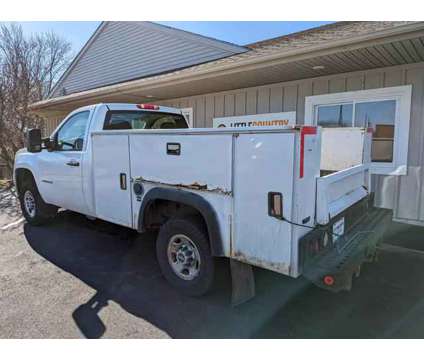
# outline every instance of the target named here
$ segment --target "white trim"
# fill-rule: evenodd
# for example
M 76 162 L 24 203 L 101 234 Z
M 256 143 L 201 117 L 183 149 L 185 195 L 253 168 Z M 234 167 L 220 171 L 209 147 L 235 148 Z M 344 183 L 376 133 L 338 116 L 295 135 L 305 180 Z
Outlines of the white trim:
M 395 123 L 394 148 L 393 163 L 371 163 L 371 174 L 398 175 L 407 175 L 407 164 L 409 137 L 410 118 L 411 106 L 412 85 L 402 86 L 353 91 L 312 96 L 305 97 L 305 116 L 304 123 L 307 125 L 316 125 L 315 109 L 317 105 L 330 105 L 330 104 L 366 102 L 384 100 L 397 100 Z
M 193 118 L 193 108 L 189 107 L 191 108 L 182 108 L 180 109 L 183 116 L 187 119 L 188 117 L 188 124 L 190 128 L 192 128 L 194 127 Z

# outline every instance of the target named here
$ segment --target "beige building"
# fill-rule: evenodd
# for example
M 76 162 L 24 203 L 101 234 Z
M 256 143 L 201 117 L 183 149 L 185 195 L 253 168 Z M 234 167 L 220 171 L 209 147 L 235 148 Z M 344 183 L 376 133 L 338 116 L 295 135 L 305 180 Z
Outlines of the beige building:
M 296 112 L 296 123 L 326 126 L 371 126 L 374 132 L 372 173 L 377 205 L 394 209 L 394 220 L 420 225 L 424 224 L 423 156 L 424 146 L 424 22 L 340 22 L 244 46 L 240 46 L 147 22 L 103 22 L 59 81 L 48 99 L 32 105 L 33 110 L 44 116 L 48 130 L 52 131 L 67 113 L 81 106 L 101 102 L 149 102 L 182 108 L 194 127 L 210 127 L 215 117 L 284 112 Z

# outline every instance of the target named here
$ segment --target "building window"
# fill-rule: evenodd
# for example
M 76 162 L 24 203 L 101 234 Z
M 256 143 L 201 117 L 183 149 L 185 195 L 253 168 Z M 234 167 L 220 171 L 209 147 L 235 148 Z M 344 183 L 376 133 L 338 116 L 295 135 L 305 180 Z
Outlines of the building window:
M 381 101 L 365 102 L 355 104 L 355 111 L 354 126 L 372 128 L 373 132 L 373 136 L 371 154 L 371 158 L 373 162 L 393 163 L 393 152 L 396 110 L 396 100 L 383 100 Z
M 402 175 L 406 174 L 409 131 L 411 96 L 411 86 L 405 86 L 331 94 L 306 97 L 305 105 L 305 124 L 315 124 L 325 127 L 362 127 L 373 128 L 373 139 L 371 153 L 372 164 L 371 171 L 376 174 L 385 174 Z
M 353 104 L 338 104 L 336 105 L 321 105 L 317 107 L 318 125 L 325 127 L 352 127 L 352 114 Z

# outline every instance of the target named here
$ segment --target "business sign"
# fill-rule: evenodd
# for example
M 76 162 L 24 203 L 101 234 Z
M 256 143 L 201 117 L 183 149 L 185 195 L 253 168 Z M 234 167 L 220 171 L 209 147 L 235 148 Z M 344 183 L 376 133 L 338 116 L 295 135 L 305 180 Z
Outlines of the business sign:
M 268 128 L 288 126 L 292 126 L 296 124 L 296 112 L 289 112 L 273 113 L 266 114 L 248 115 L 242 116 L 222 117 L 213 119 L 213 128 L 234 128 L 243 127 L 241 128 L 250 127 L 264 127 Z

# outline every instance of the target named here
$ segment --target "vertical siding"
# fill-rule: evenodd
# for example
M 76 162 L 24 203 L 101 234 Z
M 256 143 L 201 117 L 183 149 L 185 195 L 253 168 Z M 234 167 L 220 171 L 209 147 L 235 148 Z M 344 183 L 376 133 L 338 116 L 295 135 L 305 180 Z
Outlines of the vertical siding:
M 278 112 L 282 112 L 283 110 L 283 89 L 285 89 L 281 86 L 276 86 L 278 87 L 272 87 L 270 90 L 270 107 L 269 111 L 273 113 Z
M 215 103 L 215 110 L 214 117 L 220 117 L 224 116 L 224 95 L 218 95 L 214 97 Z M 194 120 L 194 126 L 199 126 L 197 125 L 197 121 L 195 118 Z
M 296 95 L 293 99 L 293 107 L 285 107 L 284 111 L 296 111 L 296 119 L 298 124 L 304 124 L 305 120 L 304 117 L 305 97 L 313 94 L 313 81 L 304 81 L 297 86 L 297 90 Z M 296 101 L 294 104 L 294 99 Z M 291 98 L 288 99 L 291 100 Z
M 246 92 L 246 102 L 247 100 L 246 107 L 246 114 L 250 115 L 251 114 L 256 114 L 257 112 L 257 90 L 255 89 L 247 89 Z
M 302 87 L 302 85 L 297 85 L 293 86 L 285 86 L 284 89 L 283 107 L 283 111 L 297 111 L 298 104 L 297 103 L 298 97 L 299 87 Z
M 423 213 L 419 214 L 423 203 L 422 188 L 422 148 L 423 144 L 422 140 L 423 136 L 423 92 L 424 68 L 419 68 L 406 71 L 406 83 L 413 85 L 411 109 L 411 118 L 409 138 L 408 159 L 408 175 L 399 178 L 398 197 L 398 201 L 395 213 L 396 217 L 400 218 L 424 221 L 422 217 Z
M 331 79 L 329 82 L 329 93 L 338 93 L 346 91 L 346 78 L 334 78 L 336 79 Z
M 206 102 L 205 97 L 200 97 L 196 99 L 195 106 L 194 118 L 198 119 L 198 127 L 205 127 L 206 125 L 205 119 L 206 107 Z
M 213 125 L 212 120 L 214 116 L 214 108 L 215 106 L 214 97 L 208 96 L 205 100 L 205 127 L 212 127 Z
M 383 87 L 383 78 L 384 74 L 379 72 L 377 73 L 366 74 L 368 75 L 366 76 L 365 77 L 365 89 L 370 89 L 379 88 Z
M 348 76 L 346 79 L 346 89 L 347 91 L 351 91 L 362 90 L 364 87 L 364 76 L 362 75 L 355 75 L 351 76 Z
M 329 83 L 328 79 L 318 79 L 312 82 L 312 90 L 313 90 L 312 94 L 314 95 L 318 95 L 325 94 L 329 93 L 328 84 Z
M 224 115 L 227 116 L 234 116 L 235 114 L 235 95 L 233 94 L 226 94 L 224 98 Z
M 266 87 L 264 88 L 260 88 L 258 91 L 257 111 L 257 113 L 261 114 L 270 112 L 270 89 Z
M 246 113 L 246 93 L 244 92 L 240 92 L 242 93 L 237 93 L 235 96 L 235 115 L 245 115 Z
M 404 82 L 405 70 L 401 69 L 397 69 L 399 70 L 394 70 L 389 72 L 385 72 L 384 75 L 384 87 L 399 86 L 404 84 Z

